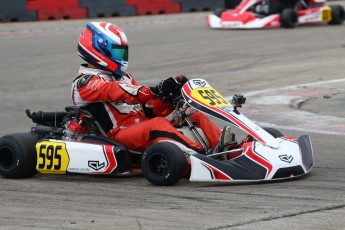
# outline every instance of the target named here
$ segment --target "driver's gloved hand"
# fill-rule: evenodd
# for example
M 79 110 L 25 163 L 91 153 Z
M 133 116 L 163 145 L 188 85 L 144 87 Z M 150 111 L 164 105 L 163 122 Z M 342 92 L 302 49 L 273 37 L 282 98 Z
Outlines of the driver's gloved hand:
M 169 98 L 175 95 L 177 94 L 175 93 L 180 93 L 181 87 L 184 86 L 182 85 L 188 81 L 188 78 L 183 75 L 180 75 L 176 77 L 175 78 L 171 77 L 161 81 L 158 85 L 154 87 L 150 87 L 151 92 L 157 96 L 158 97 L 165 98 Z
M 181 87 L 188 81 L 188 78 L 187 77 L 183 75 L 178 75 L 180 76 L 177 76 L 176 75 L 175 80 L 180 83 Z

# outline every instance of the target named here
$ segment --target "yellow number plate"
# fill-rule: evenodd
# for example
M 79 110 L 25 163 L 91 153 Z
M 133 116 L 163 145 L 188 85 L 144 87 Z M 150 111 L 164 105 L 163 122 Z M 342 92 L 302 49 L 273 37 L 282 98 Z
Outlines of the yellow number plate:
M 214 89 L 213 88 L 201 87 L 199 88 L 193 89 L 191 92 L 191 96 L 197 100 L 212 107 L 216 107 L 231 106 L 231 103 L 229 102 Z
M 322 11 L 322 21 L 327 22 L 331 21 L 332 19 L 331 8 L 329 7 L 324 7 Z
M 65 174 L 68 166 L 69 161 L 69 157 L 66 148 L 66 144 L 62 142 L 43 141 L 38 143 L 37 143 L 36 147 L 37 155 L 37 163 L 36 167 L 37 171 L 42 173 L 59 174 Z

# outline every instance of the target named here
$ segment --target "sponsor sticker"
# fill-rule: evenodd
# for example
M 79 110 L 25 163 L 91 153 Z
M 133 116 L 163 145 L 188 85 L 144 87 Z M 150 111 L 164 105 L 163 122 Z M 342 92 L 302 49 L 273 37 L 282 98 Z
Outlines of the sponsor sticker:
M 294 159 L 291 155 L 289 156 L 285 154 L 286 155 L 279 155 L 279 157 L 281 160 L 282 161 L 289 163 L 291 163 L 293 160 Z

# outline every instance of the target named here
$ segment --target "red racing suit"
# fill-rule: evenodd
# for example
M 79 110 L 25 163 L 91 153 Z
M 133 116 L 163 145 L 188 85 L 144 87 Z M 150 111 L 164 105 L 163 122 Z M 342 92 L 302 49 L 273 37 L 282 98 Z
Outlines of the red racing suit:
M 122 76 L 117 78 L 109 72 L 98 69 L 88 68 L 83 64 L 80 68 L 79 74 L 73 82 L 72 87 L 72 101 L 75 106 L 86 110 L 92 113 L 94 117 L 100 124 L 109 137 L 123 145 L 128 149 L 142 152 L 149 146 L 159 141 L 173 141 L 177 143 L 182 147 L 184 151 L 192 153 L 204 151 L 203 147 L 189 139 L 174 128 L 170 121 L 160 115 L 158 111 L 167 109 L 159 99 L 147 97 L 140 101 L 140 91 L 142 87 L 148 88 L 144 86 L 140 86 L 131 74 L 127 73 Z M 196 122 L 197 126 L 203 130 L 210 143 L 211 148 L 216 146 L 221 133 L 220 129 L 203 114 L 198 111 L 190 116 L 191 121 Z M 154 108 L 154 106 L 160 106 L 161 108 Z

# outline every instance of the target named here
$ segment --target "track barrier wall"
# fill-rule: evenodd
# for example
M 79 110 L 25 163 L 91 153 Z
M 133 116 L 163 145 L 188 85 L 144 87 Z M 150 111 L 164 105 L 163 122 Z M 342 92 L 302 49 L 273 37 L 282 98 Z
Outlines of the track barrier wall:
M 0 0 L 0 21 L 4 22 L 23 21 L 33 21 L 37 20 L 37 16 L 36 12 L 29 11 L 27 8 L 27 0 Z
M 27 21 L 34 21 L 74 19 L 110 17 L 123 16 L 145 15 L 164 14 L 168 14 L 184 12 L 209 11 L 225 6 L 225 2 L 230 0 L 0 0 L 0 22 Z
M 27 0 L 27 10 L 31 12 L 37 12 L 37 19 L 41 21 L 42 20 L 76 19 L 85 18 L 87 17 L 87 12 L 85 8 L 79 8 L 78 0 Z

